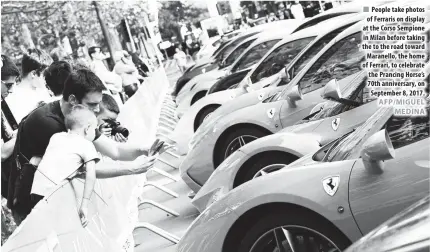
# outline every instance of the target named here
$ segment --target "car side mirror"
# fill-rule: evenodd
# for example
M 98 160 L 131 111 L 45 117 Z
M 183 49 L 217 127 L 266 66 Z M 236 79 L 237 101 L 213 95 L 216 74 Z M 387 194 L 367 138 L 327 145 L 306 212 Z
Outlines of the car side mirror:
M 334 100 L 337 101 L 341 99 L 342 97 L 341 91 L 340 90 L 339 85 L 336 79 L 332 79 L 332 80 L 328 82 L 325 86 L 321 95 L 324 99 Z
M 290 89 L 287 94 L 287 99 L 288 103 L 291 108 L 295 108 L 297 106 L 295 102 L 302 99 L 302 94 L 300 90 L 299 89 L 298 85 L 296 85 Z
M 365 142 L 361 151 L 361 157 L 366 170 L 372 174 L 383 174 L 383 161 L 386 160 L 393 159 L 395 156 L 395 151 L 387 131 L 384 129 L 374 134 Z

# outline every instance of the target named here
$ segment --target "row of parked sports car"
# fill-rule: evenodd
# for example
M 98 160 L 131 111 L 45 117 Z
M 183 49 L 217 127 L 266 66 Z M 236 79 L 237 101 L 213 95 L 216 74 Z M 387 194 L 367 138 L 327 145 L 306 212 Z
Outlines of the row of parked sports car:
M 392 107 L 378 107 L 376 98 L 370 96 L 366 84 L 367 73 L 360 65 L 366 59 L 361 47 L 363 21 L 368 14 L 363 12 L 363 3 L 357 1 L 325 12 L 305 21 L 288 20 L 275 22 L 240 33 L 219 45 L 211 57 L 202 58 L 185 72 L 176 84 L 177 116 L 180 120 L 170 138 L 176 143 L 177 151 L 184 158 L 180 166 L 181 176 L 194 193 L 190 195 L 193 204 L 201 213 L 189 228 L 178 245 L 178 251 L 342 251 L 382 223 L 426 196 L 430 190 L 429 169 L 429 117 L 395 117 Z M 411 210 L 398 217 L 403 221 L 391 220 L 389 226 L 370 233 L 371 244 L 357 244 L 351 251 L 417 251 L 429 248 L 429 234 L 423 234 L 421 225 L 409 225 L 411 216 L 430 227 L 428 206 L 428 198 L 418 204 L 422 210 Z M 382 7 L 428 6 L 417 0 L 374 3 Z M 399 226 L 406 227 L 401 239 L 394 240 L 392 235 L 386 235 L 385 231 L 399 232 Z M 429 17 L 426 24 L 426 34 L 429 34 Z M 390 241 L 388 245 L 382 243 L 383 238 Z

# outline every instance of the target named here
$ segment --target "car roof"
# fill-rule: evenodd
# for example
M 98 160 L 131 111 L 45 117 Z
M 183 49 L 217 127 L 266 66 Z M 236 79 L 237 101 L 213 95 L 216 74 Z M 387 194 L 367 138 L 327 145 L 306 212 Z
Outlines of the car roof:
M 283 29 L 285 30 L 266 32 L 254 35 L 240 43 L 232 52 L 239 46 L 244 43 L 254 39 L 258 38 L 248 46 L 231 65 L 233 68 L 247 52 L 256 46 L 267 41 L 275 40 L 277 39 L 281 40 L 286 36 L 287 36 L 291 33 L 292 29 Z M 269 50 L 270 51 L 273 47 Z
M 284 29 L 287 27 L 295 28 L 300 25 L 303 21 L 301 20 L 292 19 L 288 19 L 286 20 L 281 20 L 269 23 L 258 25 L 254 27 L 248 29 L 243 32 L 243 34 L 246 34 L 252 32 L 264 32 L 269 29 L 271 30 L 276 29 Z
M 232 52 L 236 49 L 236 47 L 248 39 L 261 33 L 266 33 L 270 31 L 272 32 L 278 30 L 285 30 L 287 26 L 291 31 L 299 25 L 300 25 L 302 21 L 293 19 L 289 19 L 287 20 L 282 20 L 256 26 L 248 29 L 244 31 L 240 34 L 228 40 L 226 44 L 223 46 L 224 48 L 228 46 L 236 40 L 239 39 L 244 36 L 249 36 L 250 33 L 255 33 L 248 38 L 244 40 L 234 48 Z M 222 48 L 220 48 L 220 50 L 225 50 Z
M 364 6 L 366 6 L 369 4 L 365 1 L 355 1 L 353 2 L 341 5 L 323 12 L 307 20 L 298 26 L 294 32 L 296 32 L 314 25 L 311 25 L 316 22 L 318 23 L 322 21 L 318 21 L 320 20 L 325 20 L 331 17 L 341 16 L 343 15 L 362 12 Z M 393 2 L 393 0 L 388 0 L 390 1 L 377 1 L 373 5 L 379 6 L 384 4 L 388 2 Z
M 261 43 L 267 41 L 275 39 L 283 39 L 291 34 L 291 33 L 293 29 L 290 29 L 287 28 L 279 30 L 275 30 L 265 31 L 260 33 L 253 36 L 251 37 L 255 37 L 257 38 L 253 43 L 253 44 L 257 43 Z
M 346 14 L 346 15 L 329 19 L 322 22 L 314 26 L 309 27 L 292 34 L 286 38 L 281 41 L 275 46 L 277 47 L 287 42 L 298 39 L 313 36 L 323 36 L 332 31 L 343 26 L 352 22 L 355 20 L 359 21 L 359 15 L 355 14 Z
M 257 66 L 263 62 L 265 58 L 269 55 L 275 50 L 286 43 L 296 40 L 300 39 L 314 36 L 316 37 L 320 36 L 324 36 L 328 33 L 351 22 L 352 18 L 356 18 L 359 16 L 356 14 L 348 14 L 345 21 L 345 16 L 332 18 L 312 27 L 306 28 L 296 33 L 291 34 L 286 37 L 280 41 L 268 51 L 256 65 Z M 296 57 L 297 59 L 306 49 L 306 48 L 312 45 L 314 42 L 310 42 L 307 47 L 303 49 Z M 247 76 L 251 76 L 256 68 L 255 68 L 249 72 Z M 291 63 L 295 61 L 294 59 Z

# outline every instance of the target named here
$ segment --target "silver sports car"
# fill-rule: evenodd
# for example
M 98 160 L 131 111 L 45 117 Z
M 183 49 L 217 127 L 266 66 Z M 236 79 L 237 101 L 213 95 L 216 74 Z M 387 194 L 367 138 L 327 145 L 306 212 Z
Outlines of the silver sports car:
M 209 252 L 222 251 L 252 252 L 271 251 L 341 251 L 385 221 L 428 194 L 429 190 L 429 117 L 395 117 L 391 107 L 382 107 L 361 126 L 351 133 L 328 144 L 312 155 L 307 155 L 283 169 L 257 178 L 234 189 L 219 199 L 215 193 L 210 201 L 214 202 L 191 225 L 177 247 L 177 252 L 194 251 L 205 251 Z M 229 159 L 229 164 L 236 161 Z
M 225 161 L 236 160 L 229 165 L 221 164 L 213 173 L 193 199 L 193 204 L 201 211 L 206 208 L 211 194 L 221 192 L 226 193 L 236 187 L 254 178 L 280 169 L 301 157 L 310 153 L 314 153 L 322 146 L 350 132 L 365 122 L 378 108 L 376 99 L 368 96 L 368 91 L 366 87 L 366 72 L 362 71 L 353 75 L 355 79 L 348 84 L 340 94 L 335 92 L 336 97 L 331 96 L 333 90 L 339 88 L 329 84 L 325 86 L 323 96 L 332 100 L 325 103 L 322 109 L 312 113 L 306 118 L 291 126 L 275 134 L 260 138 L 242 147 L 231 155 Z
M 180 167 L 181 176 L 191 189 L 197 192 L 209 177 L 215 168 L 226 158 L 242 146 L 256 139 L 279 131 L 305 118 L 320 103 L 324 101 L 320 94 L 322 89 L 331 79 L 335 78 L 339 80 L 340 87 L 346 85 L 351 79 L 352 74 L 359 72 L 361 67 L 360 63 L 364 58 L 364 52 L 360 50 L 362 22 L 359 22 L 342 32 L 331 41 L 299 72 L 283 91 L 257 104 L 234 111 L 220 118 L 216 118 L 216 122 L 202 132 L 195 134 L 190 144 L 190 150 Z M 212 170 L 202 169 L 210 166 Z

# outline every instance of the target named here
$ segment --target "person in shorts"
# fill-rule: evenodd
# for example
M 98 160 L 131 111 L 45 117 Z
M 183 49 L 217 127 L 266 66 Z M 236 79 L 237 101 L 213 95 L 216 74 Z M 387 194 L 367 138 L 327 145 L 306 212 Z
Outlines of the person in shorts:
M 36 171 L 31 191 L 31 195 L 35 201 L 40 200 L 44 197 L 49 195 L 57 186 L 67 179 L 71 179 L 85 172 L 85 185 L 79 213 L 83 227 L 87 225 L 88 205 L 94 186 L 96 178 L 96 163 L 100 160 L 98 154 L 92 141 L 96 138 L 97 120 L 95 114 L 83 105 L 75 105 L 72 109 L 65 117 L 65 123 L 67 132 L 56 133 L 51 138 L 45 153 Z

